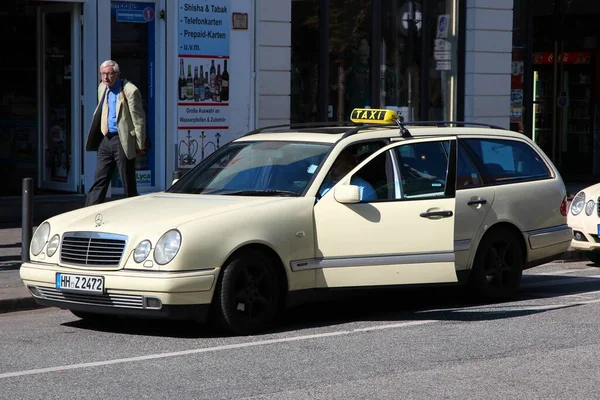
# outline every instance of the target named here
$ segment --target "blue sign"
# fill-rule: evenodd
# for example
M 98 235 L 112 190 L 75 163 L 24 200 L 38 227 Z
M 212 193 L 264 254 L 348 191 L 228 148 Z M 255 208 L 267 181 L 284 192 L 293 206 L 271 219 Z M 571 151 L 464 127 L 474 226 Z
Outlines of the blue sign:
M 439 19 L 439 32 L 446 32 L 448 25 L 448 21 L 446 16 L 441 16 Z
M 231 19 L 230 4 L 230 0 L 179 0 L 178 25 L 178 44 L 180 56 L 206 56 L 210 57 L 229 56 L 230 32 Z

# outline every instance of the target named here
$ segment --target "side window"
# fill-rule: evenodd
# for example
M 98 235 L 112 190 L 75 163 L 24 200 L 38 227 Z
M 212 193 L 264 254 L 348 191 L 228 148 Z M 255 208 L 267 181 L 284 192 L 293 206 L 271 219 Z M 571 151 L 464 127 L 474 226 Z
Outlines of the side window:
M 394 149 L 399 163 L 401 185 L 400 190 L 401 194 L 401 198 L 405 199 L 427 197 L 443 197 L 445 194 L 448 165 L 448 153 L 449 143 L 436 141 L 438 142 L 423 142 L 403 145 Z
M 382 153 L 374 158 L 354 174 L 351 179 L 351 184 L 359 186 L 361 195 L 361 201 L 394 200 L 399 198 L 398 180 L 395 178 L 393 165 L 391 160 L 393 154 L 391 150 Z
M 463 146 L 459 144 L 457 152 L 457 190 L 481 186 L 482 182 L 479 174 L 471 159 L 470 159 Z
M 497 139 L 466 139 L 465 142 L 472 151 L 479 159 L 485 173 L 490 181 L 495 183 L 500 182 L 540 179 L 551 177 L 549 169 L 536 151 L 530 147 L 527 143 L 515 140 Z
M 367 158 L 378 150 L 388 145 L 385 140 L 378 140 L 376 141 L 362 142 L 351 145 L 342 150 L 332 165 L 319 190 L 318 195 L 323 196 L 340 180 L 346 176 L 350 171 Z M 371 175 L 371 167 L 368 166 L 376 160 L 373 160 L 354 176 L 352 184 L 356 181 L 363 183 L 365 178 L 362 178 L 361 175 Z M 375 200 L 377 199 L 372 191 L 366 190 L 370 193 L 363 193 L 363 200 Z

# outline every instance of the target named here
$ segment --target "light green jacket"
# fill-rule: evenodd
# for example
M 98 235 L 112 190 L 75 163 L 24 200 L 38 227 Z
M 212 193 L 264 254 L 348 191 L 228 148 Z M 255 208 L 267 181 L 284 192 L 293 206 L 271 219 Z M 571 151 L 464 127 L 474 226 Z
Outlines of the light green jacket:
M 145 150 L 146 136 L 146 120 L 143 108 L 141 94 L 138 88 L 132 83 L 123 78 L 123 86 L 117 97 L 117 124 L 120 142 L 128 159 L 133 159 L 136 155 L 136 149 Z M 107 90 L 107 86 L 101 82 L 98 88 L 98 104 L 95 110 L 89 130 L 86 145 L 86 151 L 97 151 L 103 137 L 101 130 L 101 121 L 102 107 Z

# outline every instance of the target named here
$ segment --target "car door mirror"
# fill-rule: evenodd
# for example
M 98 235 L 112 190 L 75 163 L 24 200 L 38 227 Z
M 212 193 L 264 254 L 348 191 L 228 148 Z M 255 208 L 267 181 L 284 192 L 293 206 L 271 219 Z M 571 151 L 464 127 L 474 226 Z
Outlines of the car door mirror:
M 337 186 L 334 190 L 334 197 L 337 202 L 344 204 L 349 204 L 356 203 L 360 202 L 360 188 L 355 185 L 343 185 Z
M 174 185 L 179 179 L 180 178 L 176 178 L 172 180 L 172 184 L 170 185 Z

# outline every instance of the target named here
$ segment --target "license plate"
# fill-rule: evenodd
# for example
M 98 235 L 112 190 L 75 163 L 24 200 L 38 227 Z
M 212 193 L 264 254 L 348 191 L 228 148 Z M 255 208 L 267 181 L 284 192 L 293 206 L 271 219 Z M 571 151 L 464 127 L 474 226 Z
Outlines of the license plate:
M 600 224 L 597 225 L 597 231 L 599 237 L 600 235 Z
M 97 276 L 77 275 L 72 274 L 56 273 L 56 288 L 60 290 L 70 290 L 90 292 L 102 294 L 104 291 L 104 277 Z

